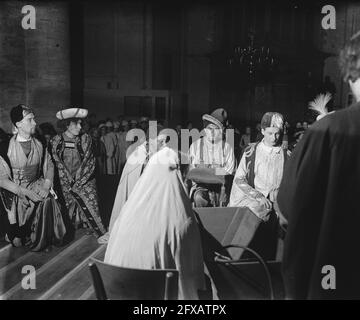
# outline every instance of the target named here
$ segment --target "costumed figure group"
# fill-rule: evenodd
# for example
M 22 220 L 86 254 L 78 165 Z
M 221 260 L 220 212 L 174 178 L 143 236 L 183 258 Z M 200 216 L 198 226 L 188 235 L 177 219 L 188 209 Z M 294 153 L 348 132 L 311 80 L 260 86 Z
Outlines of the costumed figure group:
M 42 144 L 34 136 L 36 123 L 34 110 L 21 104 L 11 109 L 10 116 L 15 132 L 8 145 L 1 148 L 0 161 L 0 186 L 1 204 L 8 217 L 8 224 L 6 228 L 6 240 L 16 246 L 27 246 L 33 251 L 49 250 L 52 245 L 61 246 L 70 238 L 76 228 L 83 227 L 89 228 L 99 239 L 106 231 L 100 219 L 94 174 L 95 166 L 95 160 L 92 150 L 92 140 L 88 134 L 80 134 L 81 126 L 81 119 L 87 116 L 87 109 L 72 108 L 60 111 L 56 116 L 64 123 L 64 132 L 55 136 L 50 142 L 49 149 L 44 148 Z
M 8 213 L 9 227 L 7 239 L 15 245 L 29 245 L 32 250 L 38 251 L 53 245 L 61 245 L 66 234 L 71 234 L 80 227 L 90 228 L 102 244 L 108 242 L 105 262 L 120 266 L 140 268 L 174 268 L 179 270 L 179 299 L 199 299 L 198 292 L 205 289 L 202 247 L 199 228 L 192 207 L 225 206 L 246 206 L 267 225 L 273 220 L 273 231 L 263 241 L 268 241 L 276 235 L 274 225 L 277 221 L 275 206 L 277 193 L 288 153 L 281 148 L 281 136 L 283 125 L 282 114 L 270 112 L 265 114 L 261 122 L 264 138 L 261 142 L 251 145 L 246 149 L 237 169 L 233 148 L 224 140 L 224 132 L 227 126 L 227 112 L 221 108 L 203 116 L 204 135 L 192 143 L 189 150 L 189 172 L 210 172 L 216 177 L 235 176 L 233 180 L 224 179 L 220 185 L 204 181 L 188 174 L 191 184 L 190 190 L 185 186 L 180 169 L 178 153 L 169 147 L 162 127 L 158 126 L 156 138 L 143 140 L 131 151 L 122 171 L 107 233 L 99 214 L 94 171 L 96 164 L 90 136 L 81 132 L 81 122 L 87 115 L 87 109 L 71 108 L 59 111 L 56 116 L 62 123 L 64 130 L 50 141 L 48 150 L 43 150 L 42 144 L 33 137 L 35 127 L 34 112 L 22 104 L 11 110 L 11 119 L 17 132 L 11 139 L 7 153 L 1 158 L 1 188 L 2 199 Z
M 84 109 L 69 109 L 61 111 L 56 116 L 64 122 L 64 132 L 53 138 L 49 150 L 44 150 L 39 142 L 32 136 L 35 126 L 33 110 L 20 104 L 11 111 L 11 119 L 16 129 L 6 152 L 1 154 L 0 171 L 1 198 L 8 214 L 9 226 L 7 237 L 14 245 L 29 244 L 33 250 L 40 250 L 51 244 L 60 245 L 68 228 L 67 219 L 73 228 L 83 224 L 92 229 L 101 242 L 108 242 L 104 262 L 117 266 L 150 269 L 177 269 L 179 273 L 179 299 L 199 299 L 202 291 L 207 289 L 200 223 L 192 208 L 213 206 L 246 207 L 261 221 L 261 236 L 255 246 L 265 259 L 274 259 L 279 224 L 287 223 L 283 261 L 283 275 L 287 297 L 296 299 L 317 298 L 360 298 L 360 278 L 358 274 L 360 260 L 354 251 L 352 256 L 344 248 L 357 242 L 358 227 L 360 223 L 358 200 L 360 133 L 360 32 L 349 41 L 341 56 L 343 76 L 348 82 L 357 102 L 348 108 L 330 114 L 325 106 L 331 97 L 327 94 L 318 96 L 309 106 L 319 114 L 315 123 L 307 130 L 291 155 L 282 144 L 284 117 L 278 112 L 266 112 L 261 119 L 262 140 L 247 145 L 237 167 L 233 148 L 224 140 L 224 132 L 227 126 L 227 112 L 221 108 L 202 116 L 204 127 L 203 136 L 191 144 L 188 155 L 189 171 L 186 177 L 191 180 L 188 188 L 180 171 L 179 153 L 168 145 L 167 135 L 159 126 L 157 136 L 140 142 L 128 155 L 122 173 L 113 207 L 108 233 L 103 225 L 99 216 L 94 178 L 95 163 L 89 136 L 81 133 L 81 120 L 88 112 Z M 341 274 L 335 290 L 323 290 L 321 286 L 323 274 L 322 267 L 330 264 L 336 267 L 337 274 Z
M 269 230 L 263 233 L 262 242 L 267 243 L 272 240 L 276 249 L 278 215 L 276 199 L 288 153 L 281 146 L 282 133 L 284 122 L 282 114 L 270 111 L 264 115 L 261 124 L 264 137 L 262 141 L 248 147 L 237 170 L 235 157 L 231 145 L 224 140 L 224 132 L 227 126 L 227 112 L 221 108 L 215 110 L 210 114 L 203 115 L 204 132 L 202 137 L 191 144 L 188 155 L 189 164 L 187 178 L 191 180 L 189 189 L 184 182 L 180 167 L 179 154 L 167 144 L 166 134 L 158 128 L 158 137 L 143 142 L 130 154 L 123 170 L 115 200 L 110 221 L 109 232 L 103 237 L 108 243 L 104 261 L 113 265 L 145 269 L 160 268 L 177 269 L 179 273 L 179 299 L 198 299 L 202 292 L 206 292 L 205 279 L 208 274 L 204 261 L 199 222 L 193 210 L 194 207 L 227 206 L 241 206 L 250 208 Z M 225 178 L 235 174 L 234 180 Z M 205 175 L 205 179 L 201 180 L 201 175 Z

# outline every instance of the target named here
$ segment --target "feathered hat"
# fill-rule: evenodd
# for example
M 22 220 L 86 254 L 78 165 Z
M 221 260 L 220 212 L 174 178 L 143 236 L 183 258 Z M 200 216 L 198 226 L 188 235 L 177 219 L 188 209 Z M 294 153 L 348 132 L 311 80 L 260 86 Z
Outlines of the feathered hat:
M 313 101 L 309 102 L 309 109 L 316 111 L 318 114 L 317 118 L 316 119 L 317 121 L 324 117 L 328 114 L 332 113 L 335 111 L 329 112 L 326 106 L 329 101 L 331 100 L 332 96 L 329 92 L 324 93 L 326 94 L 321 94 L 317 95 Z

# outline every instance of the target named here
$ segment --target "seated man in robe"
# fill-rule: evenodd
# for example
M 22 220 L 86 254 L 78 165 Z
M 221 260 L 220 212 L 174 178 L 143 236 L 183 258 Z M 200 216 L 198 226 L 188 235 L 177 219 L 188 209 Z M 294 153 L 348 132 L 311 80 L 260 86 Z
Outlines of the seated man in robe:
M 278 213 L 276 200 L 283 174 L 283 169 L 288 156 L 287 151 L 281 147 L 282 142 L 281 137 L 284 123 L 282 114 L 271 112 L 266 112 L 261 121 L 261 131 L 264 137 L 261 142 L 251 144 L 246 148 L 235 175 L 230 197 L 229 207 L 248 207 L 256 215 L 265 222 L 261 228 L 266 230 L 267 237 L 264 230 L 264 239 L 260 241 L 258 250 L 264 252 L 267 258 L 274 258 L 276 247 L 278 219 Z M 263 251 L 263 246 L 272 242 L 271 249 Z M 274 211 L 277 211 L 277 215 Z
M 33 110 L 21 104 L 11 109 L 10 116 L 16 132 L 9 142 L 8 151 L 0 157 L 0 196 L 8 216 L 9 224 L 7 238 L 14 246 L 29 245 L 32 251 L 40 251 L 52 245 L 61 245 L 66 231 L 60 207 L 54 197 L 55 195 L 52 189 L 54 169 L 50 156 L 39 141 L 33 137 L 36 124 Z
M 189 175 L 192 169 L 197 168 L 208 168 L 214 170 L 214 175 L 233 175 L 235 168 L 235 159 L 233 149 L 224 139 L 224 131 L 226 127 L 227 119 L 227 112 L 223 109 L 217 109 L 210 115 L 206 114 L 202 117 L 204 125 L 205 136 L 193 142 L 190 147 L 189 154 L 190 159 L 189 170 Z M 221 184 L 210 184 L 193 181 L 192 186 L 190 191 L 190 195 L 193 200 L 196 207 L 201 207 L 218 206 L 215 199 L 221 192 Z
M 146 269 L 177 269 L 179 273 L 179 299 L 199 299 L 198 291 L 204 289 L 204 269 L 201 242 L 199 230 L 179 169 L 179 164 L 177 152 L 165 146 L 151 157 L 143 173 L 122 209 L 120 215 L 115 222 L 110 237 L 104 260 L 107 263 L 124 267 Z
M 51 155 L 56 166 L 58 182 L 57 191 L 64 205 L 67 209 L 69 218 L 75 229 L 84 226 L 90 228 L 98 239 L 105 234 L 106 230 L 102 222 L 99 212 L 98 201 L 95 177 L 95 170 L 96 162 L 92 146 L 92 140 L 89 134 L 85 133 L 81 134 L 81 121 L 86 117 L 88 112 L 86 109 L 74 108 L 69 108 L 58 112 L 56 116 L 61 121 L 64 126 L 64 132 L 57 135 L 51 140 Z

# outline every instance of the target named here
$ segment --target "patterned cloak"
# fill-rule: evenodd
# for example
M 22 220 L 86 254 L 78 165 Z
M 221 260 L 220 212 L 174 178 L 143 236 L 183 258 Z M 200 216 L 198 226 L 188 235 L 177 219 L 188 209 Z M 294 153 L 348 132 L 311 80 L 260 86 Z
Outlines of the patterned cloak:
M 56 166 L 59 179 L 60 186 L 59 190 L 64 201 L 69 214 L 70 220 L 76 225 L 85 222 L 90 226 L 99 237 L 103 235 L 106 231 L 99 214 L 98 199 L 96 187 L 95 172 L 96 161 L 93 152 L 91 137 L 86 133 L 76 138 L 76 148 L 80 155 L 81 163 L 74 179 L 66 167 L 64 163 L 62 155 L 65 147 L 65 142 L 62 134 L 55 136 L 51 142 L 51 153 Z

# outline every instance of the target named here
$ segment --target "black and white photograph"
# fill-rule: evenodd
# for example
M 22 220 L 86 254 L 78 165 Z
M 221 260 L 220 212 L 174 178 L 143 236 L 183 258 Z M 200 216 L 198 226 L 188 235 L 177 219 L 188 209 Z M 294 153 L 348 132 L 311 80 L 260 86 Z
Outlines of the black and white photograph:
M 0 300 L 131 300 L 133 305 L 126 310 L 128 315 L 153 318 L 211 316 L 233 319 L 234 313 L 230 314 L 230 300 L 360 300 L 360 258 L 356 248 L 360 241 L 360 1 L 242 0 L 147 1 L 143 0 L 22 1 L 6 0 L 0 3 Z

